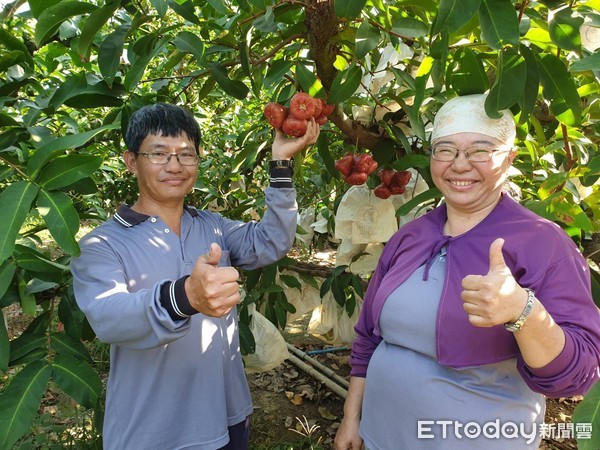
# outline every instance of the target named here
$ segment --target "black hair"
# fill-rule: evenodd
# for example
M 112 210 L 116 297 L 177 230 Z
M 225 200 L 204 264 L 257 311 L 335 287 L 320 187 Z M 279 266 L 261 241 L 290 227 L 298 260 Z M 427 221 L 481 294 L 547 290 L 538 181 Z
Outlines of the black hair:
M 128 124 L 126 133 L 124 137 L 128 150 L 137 154 L 142 141 L 149 135 L 155 135 L 173 137 L 177 137 L 184 134 L 192 141 L 197 152 L 199 151 L 201 140 L 201 132 L 198 124 L 190 111 L 182 107 L 176 105 L 163 103 L 158 103 L 150 105 L 144 106 L 133 113 Z

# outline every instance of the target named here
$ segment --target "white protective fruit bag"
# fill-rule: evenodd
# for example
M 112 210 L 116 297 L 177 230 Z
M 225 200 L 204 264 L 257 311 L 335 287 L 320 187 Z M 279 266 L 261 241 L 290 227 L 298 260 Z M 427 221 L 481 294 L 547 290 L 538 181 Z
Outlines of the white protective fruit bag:
M 375 196 L 366 184 L 356 186 L 352 186 L 343 196 L 337 211 L 335 219 L 335 238 L 340 239 L 350 239 L 353 244 L 367 244 L 373 242 L 386 242 L 398 229 L 394 205 L 390 199 L 381 199 Z
M 243 356 L 246 372 L 251 373 L 256 373 L 268 371 L 278 366 L 289 357 L 286 343 L 278 328 L 259 312 L 257 311 L 253 303 L 248 309 L 251 316 L 250 328 L 254 337 L 256 345 L 254 353 Z

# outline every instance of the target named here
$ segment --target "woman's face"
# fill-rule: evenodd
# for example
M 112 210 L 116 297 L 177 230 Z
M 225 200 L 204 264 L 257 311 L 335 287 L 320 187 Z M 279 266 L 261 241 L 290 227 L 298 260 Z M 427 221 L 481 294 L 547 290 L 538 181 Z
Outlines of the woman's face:
M 459 150 L 458 156 L 451 162 L 439 161 L 431 158 L 430 167 L 432 178 L 435 184 L 442 193 L 449 208 L 463 213 L 470 214 L 483 210 L 496 204 L 500 197 L 502 188 L 508 170 L 516 154 L 514 149 L 509 149 L 497 139 L 478 133 L 465 132 L 455 134 L 437 139 L 433 144 L 433 148 L 453 148 Z M 485 162 L 470 162 L 463 151 L 472 149 L 501 150 L 493 153 L 491 159 Z

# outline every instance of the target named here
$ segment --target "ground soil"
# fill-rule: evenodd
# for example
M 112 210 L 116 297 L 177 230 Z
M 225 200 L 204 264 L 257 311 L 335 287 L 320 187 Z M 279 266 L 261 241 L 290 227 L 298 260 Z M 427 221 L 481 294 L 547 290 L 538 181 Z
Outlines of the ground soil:
M 341 420 L 343 408 L 343 399 L 329 390 L 320 382 L 287 361 L 280 366 L 270 371 L 259 374 L 249 374 L 249 383 L 256 409 L 252 419 L 252 443 L 259 448 L 266 445 L 293 441 L 299 437 L 299 433 L 305 434 L 301 422 L 316 427 L 312 436 L 314 442 L 319 441 L 325 450 L 330 448 Z M 570 423 L 573 410 L 583 397 L 547 399 L 545 423 L 549 424 Z M 301 322 L 287 327 L 284 334 L 287 342 L 304 351 L 327 348 L 329 344 L 316 337 L 304 332 Z M 333 369 L 339 375 L 347 379 L 350 371 L 348 350 L 310 356 L 324 365 Z M 572 450 L 577 448 L 576 439 L 559 439 L 555 438 L 542 440 L 539 450 Z

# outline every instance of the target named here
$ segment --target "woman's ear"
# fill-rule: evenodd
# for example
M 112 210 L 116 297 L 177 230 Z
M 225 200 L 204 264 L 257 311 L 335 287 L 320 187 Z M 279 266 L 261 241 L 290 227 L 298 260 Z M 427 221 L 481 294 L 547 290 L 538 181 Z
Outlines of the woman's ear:
M 136 154 L 130 151 L 125 151 L 122 155 L 124 161 L 128 169 L 131 173 L 135 175 L 137 172 L 137 158 Z
M 510 150 L 508 156 L 508 161 L 511 166 L 517 154 L 518 147 L 517 146 L 513 146 Z

